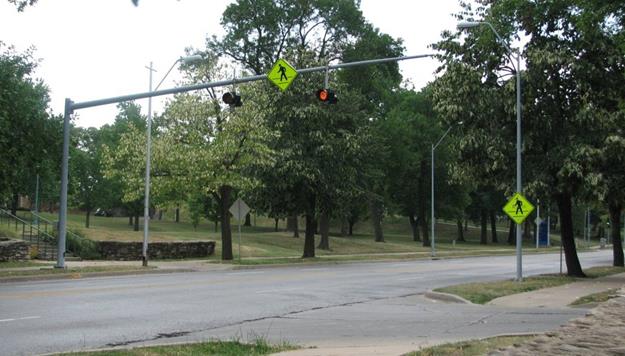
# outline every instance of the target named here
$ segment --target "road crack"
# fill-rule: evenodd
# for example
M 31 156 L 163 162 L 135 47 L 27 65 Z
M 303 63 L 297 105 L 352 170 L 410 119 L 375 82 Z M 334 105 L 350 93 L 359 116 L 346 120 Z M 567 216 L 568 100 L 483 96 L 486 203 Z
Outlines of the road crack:
M 209 331 L 230 327 L 244 325 L 244 324 L 273 319 L 294 319 L 294 315 L 302 313 L 339 307 L 343 307 L 362 304 L 366 303 L 392 299 L 403 298 L 419 295 L 423 295 L 423 292 L 419 293 L 413 293 L 397 296 L 379 297 L 375 297 L 364 300 L 343 303 L 330 305 L 313 307 L 289 312 L 278 315 L 272 315 L 256 318 L 247 319 L 235 322 L 222 324 L 195 330 L 183 331 L 177 331 L 165 333 L 160 333 L 153 337 L 109 343 L 104 346 L 108 347 L 113 347 L 128 346 L 132 344 L 140 343 L 184 336 L 194 333 L 211 332 Z

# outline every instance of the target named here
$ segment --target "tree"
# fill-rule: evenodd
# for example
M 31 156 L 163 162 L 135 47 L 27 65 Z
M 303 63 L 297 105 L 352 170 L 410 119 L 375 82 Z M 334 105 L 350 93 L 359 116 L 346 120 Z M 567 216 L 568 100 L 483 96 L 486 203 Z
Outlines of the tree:
M 32 193 L 36 175 L 47 177 L 55 177 L 54 171 L 59 168 L 55 163 L 59 162 L 57 144 L 62 136 L 58 119 L 47 114 L 48 104 L 48 89 L 42 81 L 33 77 L 37 62 L 33 57 L 33 50 L 29 49 L 23 53 L 16 52 L 13 47 L 7 47 L 4 43 L 0 42 L 0 97 L 0 198 L 10 197 L 13 213 L 15 213 L 18 195 Z
M 573 201 L 584 190 L 596 186 L 599 179 L 597 171 L 593 170 L 594 151 L 604 143 L 601 116 L 589 115 L 589 108 L 605 104 L 591 100 L 596 86 L 613 87 L 609 76 L 622 77 L 622 57 L 618 60 L 607 48 L 615 48 L 594 40 L 617 35 L 624 4 L 616 3 L 606 4 L 583 0 L 570 2 L 562 0 L 545 2 L 507 0 L 495 2 L 484 1 L 474 10 L 466 2 L 459 19 L 483 19 L 490 22 L 507 41 L 518 38 L 517 33 L 524 32 L 528 41 L 523 50 L 527 69 L 523 72 L 524 91 L 523 152 L 525 191 L 530 195 L 547 197 L 558 204 L 563 246 L 565 251 L 568 274 L 572 276 L 584 276 L 576 251 L 573 233 L 572 210 Z M 491 123 L 501 128 L 498 135 L 488 137 L 492 140 L 510 136 L 514 115 L 514 80 L 500 79 L 495 75 L 510 67 L 511 62 L 504 46 L 496 42 L 494 35 L 488 27 L 473 29 L 462 46 L 452 41 L 458 34 L 445 33 L 445 40 L 437 47 L 446 50 L 447 83 L 457 84 L 448 88 L 458 99 L 455 104 L 450 92 L 445 93 L 445 84 L 440 85 L 441 98 L 447 98 L 446 112 L 463 112 L 470 117 L 476 114 L 470 103 L 477 100 L 468 90 L 491 90 L 494 96 L 499 94 L 503 108 L 490 118 Z M 513 151 L 504 142 L 515 142 L 508 139 L 484 151 L 507 159 L 491 160 L 490 168 L 509 167 Z M 478 142 L 481 136 L 471 135 L 466 138 Z M 482 115 L 490 110 L 481 110 Z M 501 187 L 510 193 L 509 188 Z
M 412 91 L 403 90 L 396 93 L 397 103 L 393 104 L 388 114 L 378 122 L 379 127 L 378 131 L 389 151 L 389 156 L 386 162 L 385 171 L 394 173 L 387 175 L 387 189 L 389 198 L 397 207 L 400 214 L 408 217 L 412 228 L 414 242 L 423 239 L 423 246 L 430 246 L 427 215 L 429 203 L 430 163 L 431 144 L 441 136 L 442 132 L 431 107 L 431 103 L 426 90 L 416 93 Z M 441 147 L 438 152 L 440 156 L 443 147 Z
M 233 259 L 230 225 L 230 214 L 228 210 L 232 202 L 232 196 L 235 191 L 250 190 L 258 183 L 253 173 L 271 161 L 272 152 L 267 145 L 273 134 L 265 126 L 266 115 L 264 90 L 253 84 L 240 89 L 241 93 L 245 93 L 249 99 L 244 106 L 238 108 L 222 109 L 216 92 L 197 94 L 184 94 L 178 95 L 168 103 L 160 125 L 161 134 L 154 142 L 154 167 L 163 173 L 154 179 L 154 189 L 156 195 L 176 189 L 180 189 L 191 199 L 197 199 L 191 195 L 210 196 L 219 204 L 218 215 L 221 219 L 222 259 L 229 260 Z
M 303 257 L 315 257 L 315 243 L 314 238 L 316 216 L 320 213 L 332 216 L 337 209 L 336 199 L 346 191 L 354 188 L 355 168 L 350 162 L 359 162 L 359 146 L 368 135 L 355 124 L 364 121 L 366 104 L 340 84 L 336 77 L 331 78 L 334 87 L 346 100 L 340 100 L 338 105 L 330 107 L 318 103 L 313 95 L 323 81 L 322 75 L 299 76 L 288 91 L 270 101 L 266 105 L 273 108 L 268 123 L 272 129 L 280 132 L 278 138 L 272 142 L 272 148 L 279 154 L 273 167 L 261 175 L 266 187 L 289 201 L 277 202 L 269 208 L 270 213 L 286 216 L 302 214 L 306 217 L 306 229 Z M 255 74 L 266 73 L 278 58 L 286 58 L 297 68 L 322 65 L 342 57 L 344 50 L 358 41 L 368 29 L 355 1 L 328 2 L 323 0 L 287 1 L 240 0 L 228 6 L 222 17 L 222 24 L 226 30 L 225 36 L 219 40 L 215 37 L 207 41 L 207 46 L 216 53 L 230 57 Z M 335 164 L 339 158 L 335 154 L 345 157 L 342 165 Z M 350 148 L 341 152 L 341 147 Z M 323 247 L 328 247 L 324 240 Z
M 109 126 L 105 125 L 100 131 L 102 146 L 102 155 L 101 162 L 105 179 L 115 182 L 111 188 L 112 192 L 111 197 L 116 197 L 134 220 L 133 228 L 135 232 L 139 230 L 139 216 L 141 216 L 144 198 L 145 148 L 146 139 L 145 135 L 146 119 L 140 113 L 140 106 L 132 101 L 118 104 L 119 112 L 113 125 Z
M 15 5 L 16 8 L 18 12 L 22 12 L 27 6 L 32 6 L 39 0 L 8 0 L 9 3 Z
M 70 191 L 73 204 L 84 210 L 86 214 L 85 225 L 86 229 L 90 227 L 90 216 L 92 211 L 97 207 L 108 207 L 107 201 L 111 195 L 111 186 L 107 180 L 105 180 L 100 166 L 101 154 L 101 143 L 99 139 L 99 130 L 95 128 L 81 129 L 83 128 L 75 128 L 72 136 L 77 141 L 77 145 L 71 147 L 72 152 L 71 155 L 72 159 L 70 181 Z

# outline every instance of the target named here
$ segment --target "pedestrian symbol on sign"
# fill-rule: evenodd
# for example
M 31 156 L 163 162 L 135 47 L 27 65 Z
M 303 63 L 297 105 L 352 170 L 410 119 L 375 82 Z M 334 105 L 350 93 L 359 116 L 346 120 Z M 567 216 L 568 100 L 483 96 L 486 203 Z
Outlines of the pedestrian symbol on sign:
M 267 75 L 267 77 L 271 82 L 277 86 L 283 91 L 285 91 L 295 79 L 298 73 L 289 63 L 282 59 L 279 59 L 274 65 L 270 71 Z
M 523 203 L 518 197 L 516 200 L 515 206 L 516 204 L 516 214 L 519 215 L 523 215 L 523 211 L 522 207 Z
M 503 210 L 515 223 L 520 224 L 533 212 L 534 206 L 519 193 L 515 193 L 515 194 L 507 203 L 503 208 Z

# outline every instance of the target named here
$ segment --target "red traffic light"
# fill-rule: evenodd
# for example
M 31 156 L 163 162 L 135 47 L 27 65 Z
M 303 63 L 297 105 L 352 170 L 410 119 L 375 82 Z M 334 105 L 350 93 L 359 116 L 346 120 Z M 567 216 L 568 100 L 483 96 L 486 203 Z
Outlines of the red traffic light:
M 235 93 L 227 92 L 223 94 L 222 98 L 223 102 L 227 104 L 232 107 L 238 107 L 242 106 L 242 104 L 241 97 Z
M 332 104 L 336 104 L 338 100 L 337 99 L 333 91 L 329 89 L 319 89 L 316 93 L 317 98 L 321 101 L 326 102 Z

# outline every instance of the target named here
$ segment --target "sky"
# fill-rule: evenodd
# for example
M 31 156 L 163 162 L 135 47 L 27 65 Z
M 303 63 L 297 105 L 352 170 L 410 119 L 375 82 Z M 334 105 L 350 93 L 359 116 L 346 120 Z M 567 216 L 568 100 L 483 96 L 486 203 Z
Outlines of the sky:
M 42 0 L 20 13 L 5 0 L 0 0 L 0 40 L 7 45 L 14 45 L 20 53 L 31 46 L 35 47 L 35 57 L 41 60 L 35 75 L 48 85 L 51 99 L 50 106 L 53 113 L 63 114 L 65 97 L 80 102 L 149 91 L 149 72 L 147 67 L 151 61 L 156 70 L 153 81 L 155 86 L 175 61 L 182 56 L 186 47 L 204 48 L 207 36 L 223 35 L 224 31 L 220 24 L 221 15 L 231 1 L 203 0 L 141 0 L 136 8 L 130 0 Z M 361 8 L 365 18 L 382 32 L 403 40 L 407 55 L 433 53 L 427 46 L 439 40 L 441 31 L 454 28 L 457 21 L 451 16 L 459 10 L 458 0 L 361 0 Z M 435 59 L 418 59 L 400 62 L 401 73 L 418 89 L 435 79 L 434 72 L 438 65 Z M 77 125 L 98 127 L 114 121 L 117 110 L 114 104 L 100 107 L 78 110 Z M 162 85 L 161 89 L 175 87 L 180 76 L 175 68 Z M 162 111 L 165 98 L 153 98 L 154 112 Z M 138 100 L 145 115 L 147 110 L 147 99 Z

